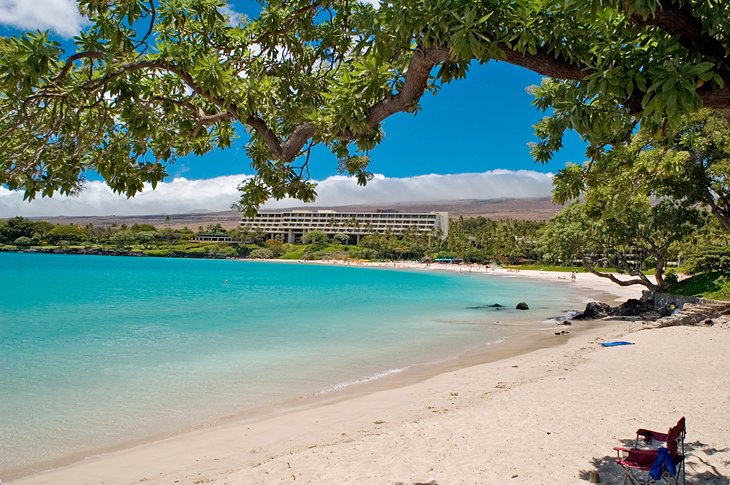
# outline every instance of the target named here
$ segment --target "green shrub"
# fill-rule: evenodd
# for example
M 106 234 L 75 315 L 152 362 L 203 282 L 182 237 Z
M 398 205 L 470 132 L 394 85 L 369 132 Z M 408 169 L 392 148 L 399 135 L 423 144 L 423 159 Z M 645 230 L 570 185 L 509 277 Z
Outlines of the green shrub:
M 72 242 L 82 242 L 88 240 L 88 236 L 83 228 L 75 225 L 58 225 L 48 232 L 47 239 L 52 243 L 60 243 L 61 241 Z
M 702 248 L 688 257 L 684 265 L 685 270 L 690 274 L 694 274 L 717 271 L 724 272 L 730 272 L 730 246 L 722 245 L 724 246 L 710 246 Z
M 642 268 L 644 271 L 649 270 L 655 269 L 657 261 L 655 260 L 657 259 L 652 256 L 645 258 L 643 262 L 642 263 Z
M 679 281 L 677 273 L 672 269 L 671 269 L 666 272 L 665 276 L 665 280 L 671 285 L 676 285 Z
M 285 253 L 284 243 L 278 240 L 274 239 L 270 239 L 264 242 L 267 249 L 271 250 L 275 258 L 279 257 Z
M 368 248 L 357 247 L 355 248 L 351 248 L 347 255 L 351 259 L 376 260 L 380 258 L 380 254 L 376 251 Z
M 226 257 L 235 257 L 239 255 L 237 248 L 230 245 L 219 245 L 209 250 L 209 254 Z
M 281 259 L 290 260 L 298 260 L 303 259 L 303 254 L 307 247 L 299 245 L 301 246 L 294 246 L 288 249 L 281 257 Z
M 250 252 L 249 257 L 255 259 L 273 259 L 274 255 L 270 249 L 266 248 L 258 248 Z
M 206 247 L 192 247 L 184 251 L 185 254 L 190 255 L 200 256 L 204 256 L 208 254 L 208 248 Z
M 173 251 L 166 249 L 151 249 L 147 250 L 142 251 L 144 255 L 148 256 L 157 257 L 168 257 L 173 256 Z
M 325 232 L 321 230 L 312 230 L 304 233 L 302 237 L 302 243 L 307 244 L 325 244 L 329 242 L 329 238 Z
M 30 238 L 25 236 L 22 236 L 15 239 L 14 244 L 17 246 L 30 246 L 34 243 L 33 242 Z

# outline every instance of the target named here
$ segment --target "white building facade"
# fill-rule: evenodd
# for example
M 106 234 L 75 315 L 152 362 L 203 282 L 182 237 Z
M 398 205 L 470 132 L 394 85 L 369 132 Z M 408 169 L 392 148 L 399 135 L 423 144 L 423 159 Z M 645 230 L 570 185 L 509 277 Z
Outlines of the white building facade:
M 433 212 L 423 213 L 388 211 L 366 212 L 342 212 L 330 210 L 292 210 L 284 211 L 261 212 L 253 218 L 243 218 L 240 225 L 241 231 L 262 232 L 269 238 L 291 243 L 300 242 L 304 233 L 315 230 L 323 231 L 330 236 L 340 233 L 346 234 L 357 243 L 362 235 L 390 232 L 394 234 L 400 234 L 407 231 L 412 231 L 423 234 L 433 234 L 445 238 L 448 233 L 448 212 Z

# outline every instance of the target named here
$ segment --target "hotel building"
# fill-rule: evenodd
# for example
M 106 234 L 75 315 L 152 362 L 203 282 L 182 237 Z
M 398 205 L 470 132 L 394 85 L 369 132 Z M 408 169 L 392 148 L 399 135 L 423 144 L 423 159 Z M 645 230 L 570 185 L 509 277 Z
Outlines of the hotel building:
M 331 236 L 338 233 L 347 234 L 357 243 L 362 235 L 391 232 L 397 235 L 409 230 L 421 233 L 439 234 L 444 239 L 448 233 L 448 212 L 413 213 L 390 210 L 382 210 L 375 212 L 341 212 L 330 210 L 290 210 L 292 211 L 262 212 L 252 218 L 243 218 L 240 225 L 241 231 L 261 231 L 269 238 L 291 243 L 300 242 L 303 234 L 309 231 L 320 230 Z

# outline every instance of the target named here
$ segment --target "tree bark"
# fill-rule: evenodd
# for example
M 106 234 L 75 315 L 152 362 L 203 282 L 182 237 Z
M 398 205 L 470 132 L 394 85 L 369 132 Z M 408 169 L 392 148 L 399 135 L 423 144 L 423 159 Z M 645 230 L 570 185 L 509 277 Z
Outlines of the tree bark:
M 651 282 L 651 281 L 642 274 L 638 278 L 627 280 L 623 280 L 616 278 L 616 276 L 610 273 L 603 273 L 598 270 L 584 258 L 583 263 L 584 267 L 591 273 L 602 278 L 605 278 L 620 286 L 625 286 L 642 285 L 653 291 L 659 291 L 659 287 Z

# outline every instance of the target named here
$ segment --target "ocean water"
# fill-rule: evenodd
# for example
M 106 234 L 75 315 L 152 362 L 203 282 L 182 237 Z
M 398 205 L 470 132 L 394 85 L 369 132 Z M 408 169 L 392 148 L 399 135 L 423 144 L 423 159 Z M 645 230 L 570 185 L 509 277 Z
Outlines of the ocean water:
M 219 419 L 295 397 L 331 393 L 375 379 L 384 378 L 416 365 L 436 362 L 515 335 L 548 328 L 545 319 L 577 306 L 580 299 L 568 286 L 481 275 L 260 262 L 0 253 L 0 474 L 41 464 L 162 433 L 172 433 L 215 422 Z M 513 310 L 516 303 L 525 300 L 531 305 L 529 313 Z M 506 306 L 499 311 L 486 307 L 495 302 Z

